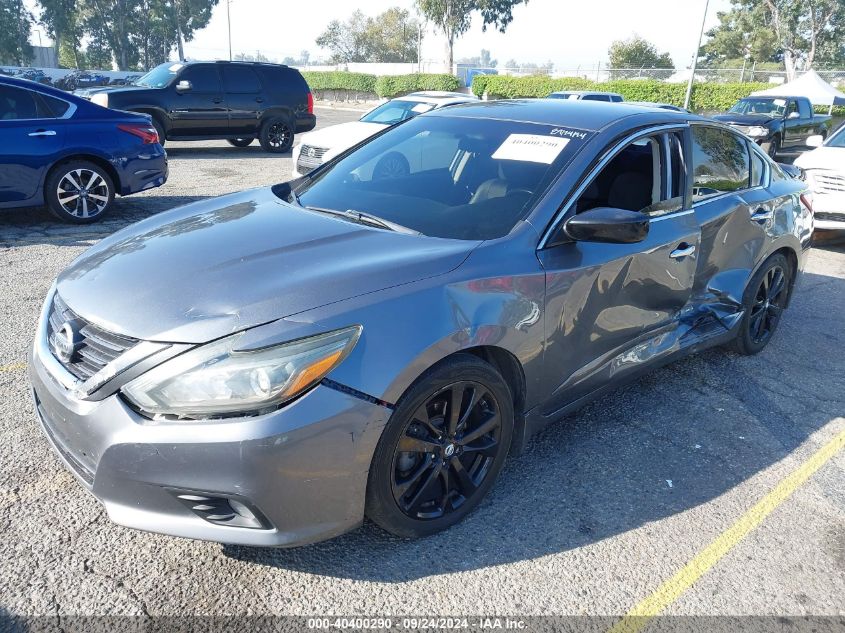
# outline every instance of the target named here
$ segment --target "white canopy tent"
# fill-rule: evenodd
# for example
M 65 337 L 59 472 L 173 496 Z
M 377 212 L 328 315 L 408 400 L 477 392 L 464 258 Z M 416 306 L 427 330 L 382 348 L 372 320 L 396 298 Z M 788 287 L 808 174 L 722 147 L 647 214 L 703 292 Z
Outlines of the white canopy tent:
M 764 90 L 752 93 L 752 96 L 799 96 L 808 98 L 814 105 L 828 105 L 831 112 L 834 105 L 845 105 L 845 95 L 822 79 L 814 70 L 810 70 L 793 81 Z

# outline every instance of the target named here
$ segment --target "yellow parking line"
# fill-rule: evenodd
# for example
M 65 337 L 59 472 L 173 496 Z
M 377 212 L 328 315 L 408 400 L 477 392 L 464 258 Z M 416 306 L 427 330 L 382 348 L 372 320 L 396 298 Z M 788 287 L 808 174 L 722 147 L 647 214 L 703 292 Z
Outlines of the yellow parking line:
M 28 365 L 24 362 L 17 362 L 19 363 L 14 363 L 6 365 L 0 365 L 0 372 L 10 372 L 25 369 Z
M 792 473 L 780 481 L 776 487 L 767 494 L 730 527 L 720 535 L 671 578 L 662 584 L 657 590 L 634 607 L 618 622 L 610 629 L 609 633 L 637 633 L 647 626 L 650 620 L 662 612 L 677 599 L 745 537 L 763 522 L 767 516 L 787 499 L 821 467 L 845 446 L 845 430 L 843 430 Z

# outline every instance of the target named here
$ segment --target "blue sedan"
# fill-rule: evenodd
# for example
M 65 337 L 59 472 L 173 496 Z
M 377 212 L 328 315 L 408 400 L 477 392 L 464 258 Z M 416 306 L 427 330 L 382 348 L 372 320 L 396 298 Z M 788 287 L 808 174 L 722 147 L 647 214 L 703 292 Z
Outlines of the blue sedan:
M 0 209 L 46 205 L 57 218 L 74 223 L 89 223 L 97 220 L 111 209 L 116 193 L 122 196 L 164 185 L 168 173 L 166 153 L 160 144 L 157 133 L 148 116 L 106 109 L 64 92 L 26 80 L 0 76 Z

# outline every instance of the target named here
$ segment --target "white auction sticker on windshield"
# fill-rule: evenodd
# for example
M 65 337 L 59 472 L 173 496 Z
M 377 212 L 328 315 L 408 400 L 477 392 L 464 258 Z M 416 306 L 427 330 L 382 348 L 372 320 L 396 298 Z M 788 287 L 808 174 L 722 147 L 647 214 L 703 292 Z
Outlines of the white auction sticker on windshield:
M 173 73 L 178 72 L 182 67 L 183 69 L 184 65 L 180 63 L 174 63 L 176 64 L 171 65 L 168 70 Z
M 785 106 L 786 104 L 786 100 L 782 99 L 774 99 L 773 102 L 775 105 L 780 106 Z
M 411 108 L 412 111 L 418 113 L 424 113 L 429 111 L 434 108 L 434 104 L 423 103 L 419 103 Z
M 569 143 L 569 139 L 532 134 L 511 134 L 499 147 L 492 156 L 493 159 L 524 161 L 551 164 L 565 147 Z

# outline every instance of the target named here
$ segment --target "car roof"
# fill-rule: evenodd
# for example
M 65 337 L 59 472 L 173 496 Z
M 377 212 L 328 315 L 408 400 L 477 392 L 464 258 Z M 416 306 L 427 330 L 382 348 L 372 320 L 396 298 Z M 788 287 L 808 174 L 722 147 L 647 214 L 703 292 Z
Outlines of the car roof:
M 550 93 L 552 94 L 573 95 L 577 95 L 581 96 L 586 95 L 604 95 L 621 96 L 619 93 L 602 91 L 580 90 L 564 90 L 562 91 L 557 91 Z
M 438 106 L 478 101 L 478 98 L 473 95 L 455 92 L 439 91 L 419 91 L 395 99 L 400 100 L 408 100 L 439 105 Z
M 621 102 L 616 103 L 576 100 L 541 99 L 508 100 L 483 101 L 459 104 L 445 109 L 433 111 L 422 116 L 438 116 L 480 118 L 516 121 L 550 125 L 563 126 L 585 130 L 597 131 L 623 118 L 638 115 L 642 118 L 648 117 L 655 123 L 681 123 L 691 120 L 705 120 L 697 115 L 663 109 L 650 109 Z M 643 124 L 650 124 L 652 121 L 643 121 Z

